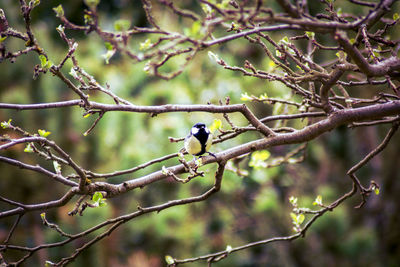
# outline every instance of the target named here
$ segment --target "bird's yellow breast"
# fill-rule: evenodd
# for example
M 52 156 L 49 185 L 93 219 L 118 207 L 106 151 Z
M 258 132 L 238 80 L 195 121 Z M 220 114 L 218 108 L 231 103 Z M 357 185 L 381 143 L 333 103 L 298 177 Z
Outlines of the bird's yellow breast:
M 185 143 L 184 143 L 186 151 L 190 154 L 194 155 L 200 153 L 202 148 L 200 143 L 198 139 L 193 136 L 190 136 L 186 141 L 185 139 Z

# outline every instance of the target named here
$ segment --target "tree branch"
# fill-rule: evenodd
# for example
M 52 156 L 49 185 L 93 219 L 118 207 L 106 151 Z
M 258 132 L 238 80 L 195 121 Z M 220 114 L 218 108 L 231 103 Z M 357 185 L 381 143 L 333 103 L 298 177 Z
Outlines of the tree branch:
M 251 152 L 258 150 L 266 149 L 273 146 L 301 143 L 307 142 L 314 139 L 320 135 L 333 129 L 341 125 L 348 123 L 392 115 L 396 115 L 400 113 L 400 101 L 396 100 L 391 102 L 364 107 L 340 110 L 333 113 L 327 118 L 304 128 L 293 132 L 281 134 L 243 144 L 241 145 L 215 154 L 215 158 L 212 156 L 203 157 L 202 163 L 205 165 L 219 161 L 226 161 Z M 87 187 L 91 187 L 90 191 L 103 191 L 107 192 L 107 199 L 136 188 L 141 188 L 147 185 L 168 177 L 161 170 L 151 174 L 115 185 L 101 182 L 92 183 Z M 177 165 L 166 169 L 176 175 L 186 172 L 184 165 Z

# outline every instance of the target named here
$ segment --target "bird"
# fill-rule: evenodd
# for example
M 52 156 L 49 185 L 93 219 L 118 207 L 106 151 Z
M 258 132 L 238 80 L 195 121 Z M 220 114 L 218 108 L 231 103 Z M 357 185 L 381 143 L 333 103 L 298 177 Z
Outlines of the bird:
M 209 152 L 209 150 L 212 144 L 212 134 L 209 129 L 208 129 L 204 123 L 196 123 L 191 129 L 190 133 L 189 134 L 185 139 L 184 144 L 184 146 L 187 152 L 192 155 L 196 160 L 196 156 L 200 156 L 206 153 L 207 153 L 215 157 L 216 157 L 213 153 Z

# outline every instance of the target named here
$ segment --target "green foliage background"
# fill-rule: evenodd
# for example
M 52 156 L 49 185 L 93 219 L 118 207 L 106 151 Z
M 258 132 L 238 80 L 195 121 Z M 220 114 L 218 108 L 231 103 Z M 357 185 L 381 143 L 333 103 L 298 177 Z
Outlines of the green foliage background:
M 326 204 L 350 189 L 351 183 L 345 172 L 379 143 L 388 128 L 383 126 L 379 128 L 355 129 L 339 128 L 308 144 L 306 162 L 265 169 L 248 167 L 249 159 L 245 159 L 240 165 L 250 173 L 247 177 L 240 177 L 230 171 L 225 173 L 221 191 L 205 202 L 173 208 L 128 222 L 110 236 L 81 255 L 71 266 L 163 266 L 165 254 L 182 259 L 225 249 L 228 244 L 233 247 L 253 241 L 292 233 L 290 196 L 298 196 L 301 207 L 311 207 L 316 196 L 321 195 Z M 365 184 L 372 179 L 381 185 L 381 195 L 370 197 L 366 206 L 359 210 L 354 209 L 361 199 L 356 197 L 330 214 L 324 215 L 310 230 L 305 238 L 291 243 L 279 243 L 254 248 L 234 254 L 214 266 L 396 266 L 400 261 L 400 213 L 397 195 L 400 189 L 400 177 L 397 170 L 400 163 L 399 136 L 395 136 L 390 146 L 358 175 Z M 73 159 L 84 167 L 97 172 L 108 172 L 129 168 L 167 154 L 178 152 L 183 143 L 170 143 L 168 137 L 184 137 L 195 122 L 202 121 L 208 124 L 222 116 L 202 113 L 176 113 L 162 114 L 152 118 L 148 115 L 118 112 L 107 113 L 89 136 L 82 136 L 96 118 L 83 118 L 81 108 L 65 108 L 56 110 L 20 111 L 0 110 L 0 121 L 13 119 L 13 123 L 32 133 L 42 128 L 52 132 L 49 137 L 70 153 Z M 289 89 L 279 84 L 242 76 L 238 73 L 224 70 L 209 58 L 206 51 L 200 53 L 180 76 L 170 81 L 154 78 L 144 72 L 145 63 L 137 63 L 117 53 L 106 66 L 102 55 L 107 52 L 103 41 L 94 34 L 85 35 L 66 30 L 67 36 L 72 37 L 79 43 L 76 55 L 81 67 L 96 78 L 102 85 L 108 84 L 114 93 L 138 105 L 187 104 L 217 103 L 229 95 L 232 103 L 241 103 L 241 93 L 284 98 L 291 97 Z M 106 207 L 85 210 L 84 216 L 70 217 L 66 214 L 74 208 L 73 202 L 62 208 L 46 213 L 49 221 L 56 222 L 68 232 L 82 231 L 108 218 L 135 211 L 138 205 L 145 207 L 174 199 L 200 194 L 212 185 L 215 166 L 202 167 L 207 175 L 182 186 L 171 180 L 160 182 L 109 200 Z M 59 101 L 78 98 L 68 88 L 49 73 L 32 80 L 34 65 L 41 63 L 35 53 L 18 57 L 15 63 L 4 62 L 0 63 L 0 101 L 11 103 L 35 103 Z M 62 2 L 67 18 L 82 25 L 84 4 L 79 1 L 43 1 L 32 13 L 33 31 L 53 62 L 59 62 L 68 50 L 54 29 L 61 23 L 51 9 Z M 44 202 L 61 196 L 66 188 L 36 174 L 0 164 L 0 188 L 8 188 L 5 197 L 26 203 Z M 100 20 L 103 28 L 112 30 L 116 19 L 128 19 L 136 26 L 147 26 L 140 1 L 102 1 L 99 7 Z M 270 68 L 268 60 L 260 49 L 243 40 L 238 40 L 211 50 L 231 65 L 243 65 L 245 59 L 266 70 Z M 42 226 L 38 213 L 23 219 L 24 229 L 18 231 L 12 241 L 32 246 L 45 242 L 54 242 L 62 240 L 57 233 Z M 155 15 L 160 24 L 177 31 L 192 27 L 190 21 L 182 20 L 162 9 L 156 9 Z M 23 22 L 17 1 L 2 0 L 0 7 L 5 10 L 10 26 L 23 31 Z M 73 248 L 69 246 L 40 253 L 29 262 L 43 265 L 43 261 L 70 255 Z M 17 146 L 6 153 L 29 163 L 39 163 L 52 168 L 51 162 L 43 162 Z M 121 176 L 108 181 L 116 183 L 162 169 L 162 165 L 178 164 L 176 158 L 134 174 Z M 212 150 L 216 152 L 260 137 L 249 133 L 215 146 Z M 274 111 L 271 105 L 248 103 L 258 116 L 268 116 Z M 14 218 L 0 221 L 0 240 L 4 240 Z M 280 156 L 297 146 L 272 148 L 271 157 Z M 89 96 L 94 101 L 112 103 L 112 99 L 102 94 L 94 93 Z M 8 49 L 17 50 L 23 48 L 23 43 L 16 40 L 6 40 Z M 361 12 L 345 1 L 337 1 L 346 12 Z M 169 63 L 163 70 L 176 70 L 181 63 L 179 59 Z M 131 40 L 130 48 L 139 52 L 139 44 L 147 38 Z M 368 97 L 372 92 L 366 88 L 354 88 L 358 95 Z M 234 122 L 241 127 L 246 123 L 241 116 L 231 115 Z M 292 32 L 282 32 L 270 35 L 277 41 Z M 325 61 L 334 56 L 327 53 L 320 53 L 320 60 Z M 200 10 L 196 2 L 188 1 L 184 5 Z M 321 41 L 329 46 L 330 36 L 321 36 Z M 63 70 L 67 76 L 72 65 L 68 61 Z M 321 7 L 316 0 L 312 7 L 317 12 Z M 296 121 L 291 127 L 301 127 L 304 122 Z M 10 207 L 0 201 L 0 210 Z M 393 29 L 393 40 L 400 37 Z M 203 262 L 189 266 L 204 266 Z M 66 174 L 73 171 L 63 170 Z

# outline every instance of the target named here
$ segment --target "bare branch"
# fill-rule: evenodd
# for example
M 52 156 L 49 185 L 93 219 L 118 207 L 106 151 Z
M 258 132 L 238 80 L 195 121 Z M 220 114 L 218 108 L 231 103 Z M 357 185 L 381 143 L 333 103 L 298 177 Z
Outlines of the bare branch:
M 69 200 L 78 192 L 77 187 L 74 187 L 69 190 L 64 196 L 57 200 L 49 201 L 44 203 L 36 204 L 30 204 L 22 205 L 22 207 L 19 207 L 11 210 L 5 211 L 0 212 L 0 218 L 8 217 L 11 216 L 19 214 L 23 214 L 27 212 L 28 211 L 33 211 L 37 210 L 41 211 L 56 207 L 59 207 L 64 205 L 69 202 Z
M 392 127 L 387 134 L 381 144 L 372 151 L 367 155 L 359 162 L 350 169 L 347 173 L 349 175 L 353 174 L 363 166 L 368 163 L 371 159 L 382 151 L 384 150 L 384 149 L 388 144 L 390 140 L 399 127 L 399 123 L 398 121 L 394 123 Z
M 217 129 L 212 144 L 233 140 L 234 146 L 224 142 L 225 149 L 212 156 L 204 156 L 200 167 L 194 161 L 186 162 L 179 152 L 159 157 L 126 169 L 99 173 L 84 168 L 55 142 L 10 124 L 12 120 L 1 122 L 6 134 L 1 135 L 0 160 L 4 165 L 31 171 L 69 187 L 62 197 L 36 204 L 27 204 L 0 195 L 0 201 L 10 208 L 0 212 L 0 219 L 17 215 L 0 250 L 3 255 L 9 251 L 26 253 L 10 262 L 0 257 L 0 264 L 20 265 L 41 250 L 77 244 L 72 253 L 57 261 L 56 266 L 65 266 L 87 249 L 112 233 L 122 225 L 142 215 L 205 200 L 220 190 L 226 162 L 231 163 L 226 167 L 239 175 L 251 173 L 246 170 L 240 171 L 239 162 L 247 159 L 253 152 L 283 146 L 273 159 L 265 160 L 266 167 L 303 161 L 306 155 L 306 144 L 342 125 L 350 127 L 377 127 L 382 124 L 392 123 L 392 127 L 382 142 L 347 172 L 352 184 L 351 190 L 340 196 L 329 205 L 319 203 L 317 209 L 294 208 L 295 215 L 307 215 L 307 222 L 302 226 L 294 221 L 296 234 L 274 237 L 198 257 L 181 260 L 174 259 L 172 266 L 206 259 L 209 265 L 225 258 L 231 253 L 252 247 L 282 241 L 291 241 L 304 236 L 316 220 L 354 195 L 359 188 L 362 200 L 358 208 L 365 204 L 370 193 L 380 186 L 372 180 L 368 188 L 363 185 L 364 180 L 356 176 L 356 172 L 387 147 L 399 126 L 400 102 L 400 60 L 397 56 L 400 49 L 400 41 L 392 37 L 393 28 L 399 24 L 398 16 L 389 14 L 396 0 L 382 0 L 375 3 L 359 0 L 348 0 L 361 10 L 356 13 L 339 12 L 342 3 L 322 0 L 319 14 L 308 11 L 310 3 L 304 0 L 297 1 L 279 0 L 273 5 L 261 0 L 249 1 L 218 1 L 198 0 L 196 5 L 189 5 L 167 0 L 156 1 L 142 0 L 142 12 L 147 19 L 147 26 L 114 31 L 103 29 L 103 13 L 94 1 L 85 1 L 88 8 L 84 12 L 85 25 L 77 25 L 68 20 L 61 6 L 54 9 L 62 24 L 57 29 L 62 41 L 67 45 L 58 65 L 51 63 L 51 53 L 38 43 L 42 39 L 35 36 L 34 9 L 41 1 L 19 0 L 21 32 L 11 28 L 4 11 L 0 8 L 0 60 L 9 59 L 6 63 L 25 59 L 24 54 L 39 55 L 41 63 L 33 68 L 34 78 L 54 75 L 77 99 L 47 100 L 57 102 L 22 104 L 0 103 L 0 109 L 14 111 L 79 108 L 84 115 L 99 115 L 84 134 L 90 133 L 100 122 L 108 119 L 104 114 L 110 112 L 130 112 L 134 120 L 139 112 L 154 116 L 179 112 L 198 112 L 222 115 L 229 127 Z M 101 86 L 96 77 L 85 70 L 75 56 L 83 39 L 73 40 L 65 29 L 96 35 L 103 42 L 107 42 L 107 52 L 121 54 L 120 60 L 130 60 L 132 64 L 145 61 L 145 73 L 159 79 L 170 80 L 185 72 L 190 63 L 205 50 L 213 49 L 213 57 L 221 71 L 232 70 L 232 74 L 259 80 L 260 89 L 244 88 L 244 99 L 253 102 L 247 105 L 228 100 L 215 104 L 175 104 L 144 106 L 130 95 L 120 96 L 106 82 Z M 202 169 L 213 163 L 218 165 L 213 186 L 203 193 L 182 199 L 163 200 L 158 204 L 128 212 L 121 210 L 121 214 L 76 233 L 68 233 L 57 222 L 53 223 L 42 216 L 43 224 L 61 235 L 62 241 L 31 246 L 11 244 L 27 213 L 64 206 L 77 196 L 69 215 L 82 214 L 86 207 L 96 207 L 87 199 L 99 191 L 103 198 L 118 197 L 137 188 L 141 188 L 166 179 L 184 184 L 205 173 Z M 146 168 L 150 169 L 139 177 L 113 183 L 106 178 L 135 173 Z M 22 144 L 28 144 L 29 160 L 11 152 Z M 149 166 L 177 157 L 175 165 L 159 168 L 157 172 Z M 160 10 L 167 11 L 174 27 L 163 25 L 159 19 Z M 88 92 L 102 95 L 115 104 L 89 100 Z M 31 157 L 36 157 L 32 162 L 53 161 L 55 170 L 30 162 Z M 65 177 L 58 165 L 72 167 L 73 173 Z M 64 76 L 69 58 L 72 62 L 71 77 Z M 222 59 L 228 52 L 233 54 L 228 58 L 232 65 Z M 236 50 L 242 44 L 246 44 L 252 49 Z M 269 89 L 269 82 L 277 82 L 279 87 Z M 172 142 L 182 142 L 185 138 L 168 138 Z M 252 133 L 248 137 L 232 139 L 246 133 Z M 266 84 L 268 90 L 260 92 Z M 12 23 L 19 21 L 13 18 Z

